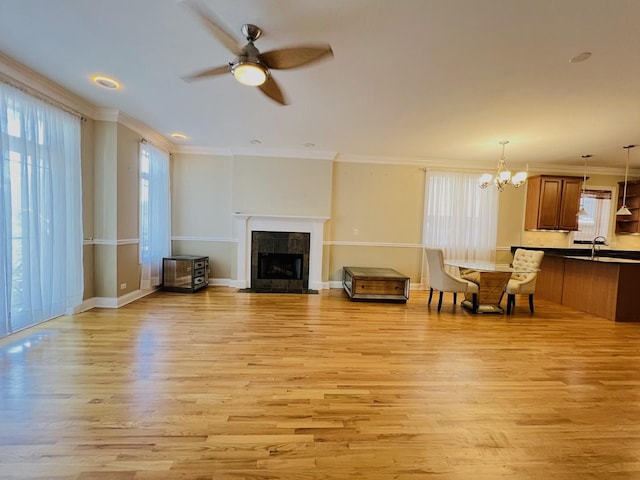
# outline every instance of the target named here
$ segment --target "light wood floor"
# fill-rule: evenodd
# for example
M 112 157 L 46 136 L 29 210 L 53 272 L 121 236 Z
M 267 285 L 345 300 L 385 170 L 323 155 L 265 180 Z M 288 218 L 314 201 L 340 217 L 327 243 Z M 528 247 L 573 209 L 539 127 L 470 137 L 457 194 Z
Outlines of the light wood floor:
M 0 479 L 94 480 L 233 479 L 406 479 L 640 479 L 640 323 L 617 323 L 539 300 L 533 317 L 528 312 L 526 297 L 519 298 L 515 316 L 472 315 L 446 297 L 441 313 L 426 306 L 427 292 L 412 292 L 408 304 L 351 303 L 341 290 L 322 291 L 319 295 L 248 294 L 224 287 L 211 287 L 197 294 L 158 293 L 117 310 L 97 309 L 76 316 L 60 318 L 1 341 L 0 444 Z

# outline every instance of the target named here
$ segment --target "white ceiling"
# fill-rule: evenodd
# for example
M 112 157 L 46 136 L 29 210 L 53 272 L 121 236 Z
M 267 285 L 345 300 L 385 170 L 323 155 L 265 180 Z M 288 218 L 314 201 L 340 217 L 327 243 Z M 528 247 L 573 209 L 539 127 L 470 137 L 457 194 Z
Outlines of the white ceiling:
M 300 69 L 272 72 L 291 103 L 280 107 L 255 88 L 239 85 L 230 74 L 187 84 L 181 77 L 199 70 L 228 63 L 234 58 L 206 29 L 186 6 L 175 0 L 0 0 L 0 51 L 97 106 L 119 110 L 166 136 L 177 130 L 189 135 L 183 149 L 249 151 L 291 150 L 316 155 L 330 151 L 345 159 L 369 158 L 412 163 L 464 165 L 474 169 L 495 166 L 500 154 L 499 140 L 510 140 L 505 157 L 513 171 L 527 163 L 535 171 L 546 165 L 582 165 L 581 154 L 594 154 L 589 165 L 622 169 L 627 155 L 621 146 L 640 141 L 640 0 L 202 0 L 243 43 L 240 26 L 252 22 L 264 30 L 256 45 L 262 51 L 299 44 L 325 42 L 331 44 L 335 57 Z M 98 73 L 112 75 L 123 84 L 121 91 L 107 91 L 92 84 L 89 77 Z M 569 58 L 587 50 L 593 57 L 583 63 L 570 63 Z M 640 167 L 640 147 L 631 153 L 631 167 Z

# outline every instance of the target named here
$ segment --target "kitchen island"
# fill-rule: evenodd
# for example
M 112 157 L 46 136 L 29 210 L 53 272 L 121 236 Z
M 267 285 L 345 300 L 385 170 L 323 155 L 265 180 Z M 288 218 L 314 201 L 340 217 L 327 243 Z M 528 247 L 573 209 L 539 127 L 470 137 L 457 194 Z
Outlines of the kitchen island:
M 585 250 L 551 249 L 540 248 L 545 254 L 536 284 L 536 297 L 547 300 L 619 322 L 640 322 L 640 304 L 636 296 L 638 292 L 637 283 L 640 276 L 640 260 L 635 258 L 614 257 L 615 252 L 609 251 L 605 254 L 601 253 L 593 258 Z

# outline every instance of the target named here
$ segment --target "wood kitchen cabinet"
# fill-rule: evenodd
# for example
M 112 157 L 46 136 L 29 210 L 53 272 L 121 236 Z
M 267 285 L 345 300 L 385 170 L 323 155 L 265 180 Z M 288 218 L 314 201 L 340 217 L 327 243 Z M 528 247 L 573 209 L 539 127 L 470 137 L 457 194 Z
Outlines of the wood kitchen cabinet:
M 640 262 L 622 258 L 602 257 L 592 261 L 589 256 L 576 257 L 572 256 L 567 257 L 544 255 L 536 285 L 535 297 L 564 305 L 568 307 L 619 322 L 640 322 L 637 304 L 637 280 L 640 275 Z
M 640 234 L 640 181 L 627 182 L 626 204 L 632 215 L 624 215 L 616 216 L 616 225 L 615 234 Z M 624 182 L 619 182 L 617 210 L 623 205 L 624 186 Z
M 541 175 L 529 178 L 527 182 L 527 196 L 525 216 L 525 230 L 578 230 L 578 213 L 580 201 L 582 177 Z

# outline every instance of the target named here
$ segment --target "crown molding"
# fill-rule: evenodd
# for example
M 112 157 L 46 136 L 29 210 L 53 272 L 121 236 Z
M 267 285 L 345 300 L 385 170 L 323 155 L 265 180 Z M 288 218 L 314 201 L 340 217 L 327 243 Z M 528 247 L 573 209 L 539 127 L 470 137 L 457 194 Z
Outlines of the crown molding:
M 232 148 L 231 150 L 234 156 L 254 156 L 259 157 L 282 158 L 308 159 L 313 160 L 328 160 L 332 161 L 336 158 L 337 152 L 331 151 L 319 151 L 304 149 L 282 149 L 260 148 Z
M 334 160 L 338 152 L 326 151 L 314 151 L 298 149 L 269 149 L 260 147 L 250 148 L 245 147 L 237 148 L 222 148 L 198 146 L 184 146 L 176 145 L 174 152 L 182 154 L 193 154 L 223 156 L 245 156 L 275 158 L 289 158 L 319 160 Z
M 199 146 L 181 145 L 176 145 L 175 148 L 174 153 L 179 154 L 202 155 L 221 156 L 230 157 L 234 156 L 231 150 L 227 148 L 219 148 Z
M 120 113 L 118 122 L 139 134 L 147 141 L 169 152 L 174 152 L 176 147 L 174 143 L 170 141 L 164 136 L 142 122 L 130 116 L 123 112 Z
M 107 108 L 98 108 L 94 117 L 96 121 L 105 121 L 116 122 L 130 129 L 143 137 L 146 141 L 159 147 L 160 148 L 169 152 L 175 152 L 176 146 L 165 137 L 154 130 L 145 124 L 117 109 Z
M 541 174 L 557 174 L 574 175 L 582 177 L 584 174 L 584 166 L 566 165 L 543 164 L 538 166 L 534 170 L 529 172 L 530 175 Z M 587 178 L 595 174 L 613 176 L 624 176 L 624 168 L 604 167 L 589 167 L 587 170 Z M 640 170 L 635 170 L 629 169 L 629 175 L 640 175 Z
M 25 90 L 35 96 L 42 96 L 45 101 L 48 100 L 61 105 L 72 111 L 78 115 L 90 118 L 94 118 L 95 112 L 95 106 L 88 102 L 84 99 L 71 92 L 5 54 L 0 51 L 0 76 L 9 84 L 17 88 Z
M 336 162 L 353 163 L 383 164 L 394 165 L 400 165 L 426 167 L 449 169 L 454 168 L 466 168 L 463 162 L 452 162 L 451 160 L 419 157 L 407 157 L 400 156 L 396 157 L 386 156 L 367 155 L 355 154 L 338 154 L 335 160 Z
M 93 119 L 97 121 L 107 121 L 118 122 L 120 113 L 119 109 L 105 108 L 97 108 Z
M 448 159 L 441 159 L 418 157 L 396 157 L 352 154 L 338 154 L 335 160 L 337 162 L 416 166 L 426 169 L 435 169 L 474 172 L 486 172 L 490 173 L 495 171 L 495 167 L 476 167 L 470 168 L 468 162 Z M 584 176 L 584 165 L 574 165 L 552 164 L 545 163 L 537 166 L 529 171 L 529 175 L 542 174 L 559 174 Z M 624 175 L 624 168 L 604 167 L 589 167 L 586 175 L 594 175 L 596 174 L 614 176 Z M 629 175 L 640 175 L 640 169 L 629 169 Z M 512 171 L 520 171 L 515 168 L 511 168 Z

